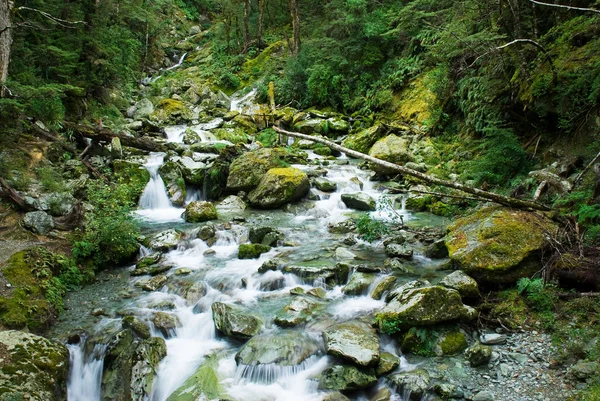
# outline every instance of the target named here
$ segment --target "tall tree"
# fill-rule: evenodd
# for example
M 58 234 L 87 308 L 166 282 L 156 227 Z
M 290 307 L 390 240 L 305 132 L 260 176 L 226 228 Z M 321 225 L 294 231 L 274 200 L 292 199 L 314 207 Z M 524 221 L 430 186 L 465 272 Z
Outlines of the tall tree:
M 298 0 L 289 0 L 289 6 L 292 22 L 293 38 L 292 49 L 292 55 L 297 56 L 300 50 L 300 20 L 299 13 Z
M 0 97 L 4 97 L 6 90 L 5 84 L 8 76 L 8 71 L 10 60 L 10 54 L 12 41 L 12 37 L 11 12 L 14 5 L 14 0 L 0 0 Z
M 259 11 L 258 20 L 257 37 L 258 47 L 262 49 L 262 34 L 263 24 L 264 10 L 265 0 L 258 0 L 258 7 Z
M 244 0 L 244 52 L 247 51 L 250 45 L 250 39 L 249 22 L 249 18 L 251 6 L 250 0 Z

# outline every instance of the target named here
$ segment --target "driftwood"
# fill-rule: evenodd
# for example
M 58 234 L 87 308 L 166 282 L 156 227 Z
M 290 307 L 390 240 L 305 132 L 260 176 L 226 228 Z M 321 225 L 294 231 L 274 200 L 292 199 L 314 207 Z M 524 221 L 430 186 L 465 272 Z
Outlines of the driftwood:
M 323 144 L 333 149 L 341 152 L 353 157 L 362 159 L 402 174 L 408 175 L 429 183 L 455 189 L 487 200 L 496 203 L 506 206 L 544 211 L 551 210 L 546 206 L 536 202 L 518 199 L 506 196 L 464 185 L 456 182 L 447 181 L 433 176 L 422 173 L 412 169 L 382 160 L 367 155 L 344 147 L 322 138 L 284 130 L 278 127 L 273 127 L 273 129 L 281 134 L 311 141 Z
M 140 138 L 130 136 L 116 133 L 106 128 L 94 127 L 66 122 L 64 124 L 64 128 L 82 136 L 93 140 L 109 142 L 114 138 L 119 138 L 122 145 L 148 151 L 153 152 L 165 151 L 166 147 L 146 137 Z
M 29 205 L 28 205 L 22 197 L 0 176 L 0 187 L 2 190 L 2 194 L 6 197 L 13 201 L 18 207 L 25 211 L 31 211 L 35 209 Z

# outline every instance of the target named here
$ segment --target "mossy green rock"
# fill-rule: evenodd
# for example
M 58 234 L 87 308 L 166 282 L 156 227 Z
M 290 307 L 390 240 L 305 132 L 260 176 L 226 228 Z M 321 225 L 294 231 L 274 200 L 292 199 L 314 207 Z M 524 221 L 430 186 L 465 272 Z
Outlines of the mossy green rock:
M 302 266 L 288 265 L 283 268 L 283 273 L 291 273 L 296 275 L 305 281 L 314 282 L 314 280 L 321 279 L 325 281 L 329 285 L 340 285 L 346 283 L 348 278 L 350 269 L 348 264 L 339 263 L 335 265 L 319 266 Z
M 69 352 L 65 346 L 33 334 L 10 330 L 0 331 L 0 389 L 3 399 L 10 400 L 53 401 L 66 401 L 66 387 L 69 365 Z
M 465 350 L 465 356 L 473 368 L 474 367 L 481 366 L 487 364 L 490 360 L 492 356 L 492 347 L 485 345 L 480 344 L 482 343 L 477 342 Z
M 274 319 L 274 323 L 281 327 L 293 327 L 307 322 L 313 318 L 311 317 L 321 310 L 322 303 L 301 295 L 296 297 L 288 304 L 281 309 L 276 315 Z
M 279 207 L 286 203 L 301 199 L 309 192 L 309 183 L 308 176 L 302 171 L 296 168 L 289 167 L 287 168 L 272 168 L 264 175 L 256 188 L 249 193 L 248 199 L 250 204 L 257 207 L 270 209 Z
M 242 340 L 246 340 L 258 334 L 262 328 L 263 323 L 261 318 L 251 313 L 251 311 L 243 307 L 219 302 L 214 302 L 211 307 L 216 330 L 226 336 Z
M 400 366 L 400 358 L 397 356 L 388 352 L 382 352 L 380 355 L 380 359 L 375 372 L 378 377 L 389 373 L 393 371 Z
M 344 204 L 348 207 L 356 210 L 369 211 L 376 211 L 376 201 L 369 195 L 363 192 L 358 192 L 356 193 L 346 193 L 341 195 L 341 199 Z
M 385 292 L 390 290 L 396 281 L 396 276 L 389 276 L 380 280 L 377 284 L 373 290 L 370 295 L 372 299 L 380 300 Z
M 540 255 L 544 247 L 546 236 L 556 232 L 557 226 L 541 214 L 498 207 L 491 207 L 482 209 L 470 216 L 461 218 L 449 227 L 445 241 L 452 263 L 480 283 L 509 283 L 514 282 L 523 277 L 528 277 L 542 267 Z
M 396 297 L 376 314 L 376 318 L 380 331 L 390 334 L 415 326 L 428 326 L 450 321 L 463 320 L 470 320 L 476 317 L 476 310 L 463 304 L 460 294 L 455 290 L 439 286 L 431 286 L 409 290 Z
M 337 190 L 337 184 L 324 178 L 314 178 L 314 186 L 318 189 L 324 192 L 333 192 Z
M 219 358 L 215 355 L 207 357 L 204 361 L 192 376 L 191 376 L 176 390 L 167 398 L 167 401 L 190 401 L 205 400 L 230 400 L 221 384 L 217 373 Z
M 389 376 L 390 381 L 397 386 L 399 391 L 405 391 L 410 390 L 411 394 L 411 400 L 413 399 L 420 400 L 423 395 L 427 390 L 431 381 L 429 373 L 423 369 L 417 369 L 412 371 L 399 373 Z
M 134 340 L 133 331 L 126 329 L 119 332 L 110 339 L 104 361 L 104 365 L 102 379 L 102 384 L 101 401 L 126 401 L 131 400 L 131 382 L 133 363 L 133 358 L 136 347 Z
M 350 321 L 329 326 L 323 333 L 323 338 L 325 343 L 325 347 L 328 354 L 341 358 L 360 366 L 367 367 L 373 367 L 378 364 L 380 357 L 380 353 L 379 349 L 380 345 L 379 337 L 373 328 L 369 325 L 360 321 Z
M 218 128 L 211 131 L 215 136 L 219 140 L 227 141 L 234 144 L 245 143 L 249 142 L 250 138 L 247 134 L 245 129 L 238 127 L 231 127 L 229 128 Z
M 373 146 L 369 152 L 369 156 L 392 163 L 402 165 L 413 160 L 413 156 L 409 150 L 409 141 L 405 139 L 392 134 L 377 141 Z M 371 168 L 375 171 L 382 174 L 390 174 L 396 172 L 388 168 L 373 164 L 371 164 Z
M 323 371 L 320 378 L 319 389 L 325 390 L 350 391 L 360 390 L 369 388 L 377 384 L 377 379 L 374 373 L 373 369 L 369 369 L 361 370 L 355 366 L 337 364 Z
M 474 298 L 479 297 L 480 294 L 477 282 L 462 271 L 455 271 L 442 279 L 438 284 L 445 287 L 457 290 L 463 298 Z
M 270 246 L 259 244 L 240 244 L 238 251 L 238 259 L 254 259 L 259 258 L 261 254 L 268 252 L 271 248 Z
M 362 130 L 350 135 L 343 141 L 342 146 L 362 153 L 367 154 L 373 145 L 380 139 L 385 136 L 387 130 L 381 125 L 376 125 Z
M 188 222 L 194 223 L 203 222 L 211 220 L 214 220 L 218 218 L 218 213 L 216 208 L 211 202 L 203 201 L 193 201 L 188 204 L 184 213 L 184 219 Z
M 374 283 L 377 278 L 377 275 L 373 273 L 354 272 L 351 277 L 347 285 L 342 288 L 342 292 L 347 295 L 362 295 L 367 292 L 370 285 Z
M 284 165 L 282 158 L 284 152 L 278 149 L 273 149 L 265 148 L 252 151 L 243 154 L 232 163 L 229 169 L 229 175 L 227 179 L 227 189 L 231 191 L 248 191 L 257 186 L 266 172 L 272 168 L 276 167 L 280 167 Z
M 274 364 L 280 366 L 297 366 L 313 355 L 318 355 L 321 351 L 321 344 L 307 334 L 299 331 L 291 331 L 286 330 L 278 332 L 265 334 L 256 336 L 251 339 L 240 349 L 235 358 L 238 365 L 263 365 Z
M 136 204 L 145 187 L 150 180 L 150 174 L 146 168 L 141 164 L 119 159 L 120 160 L 113 160 L 113 172 L 116 182 L 120 185 L 128 185 L 131 189 L 132 199 L 130 200 Z
M 134 316 L 127 316 L 123 318 L 122 325 L 124 329 L 130 328 L 137 336 L 143 339 L 149 339 L 151 335 L 150 331 L 150 327 L 144 322 Z
M 169 199 L 173 205 L 183 206 L 185 202 L 187 192 L 182 170 L 176 162 L 172 161 L 166 161 L 159 169 L 159 173 L 165 184 L 169 197 Z
M 424 356 L 448 356 L 455 355 L 463 351 L 468 346 L 465 334 L 456 327 L 419 327 L 421 328 L 412 327 L 403 337 L 401 347 L 403 352 Z
M 133 358 L 134 363 L 132 369 L 131 385 L 132 393 L 132 401 L 141 401 L 149 398 L 152 390 L 152 386 L 156 377 L 159 364 L 167 354 L 167 347 L 164 339 L 157 337 L 152 337 L 140 342 L 135 351 Z
M 193 114 L 190 108 L 186 106 L 186 104 L 180 100 L 172 99 L 164 99 L 158 102 L 154 111 L 150 116 L 150 120 L 162 123 L 177 123 L 189 121 L 193 118 Z

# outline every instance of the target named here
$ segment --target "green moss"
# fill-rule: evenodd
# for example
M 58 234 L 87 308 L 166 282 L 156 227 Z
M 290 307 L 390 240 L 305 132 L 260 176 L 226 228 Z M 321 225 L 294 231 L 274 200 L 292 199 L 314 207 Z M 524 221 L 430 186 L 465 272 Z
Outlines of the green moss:
M 465 336 L 461 331 L 457 331 L 446 333 L 438 344 L 441 350 L 443 355 L 455 355 L 459 353 L 463 350 L 468 347 L 467 341 Z
M 407 209 L 417 211 L 423 211 L 428 210 L 429 206 L 432 204 L 433 200 L 432 196 L 426 195 L 427 196 L 411 197 L 407 199 L 405 205 Z
M 384 137 L 387 132 L 381 125 L 376 125 L 366 129 L 361 130 L 354 134 L 349 135 L 343 142 L 342 145 L 350 149 L 355 150 L 362 153 L 367 154 L 373 145 L 380 139 Z
M 258 244 L 239 244 L 238 259 L 254 259 L 259 258 L 261 254 L 270 251 L 271 247 L 266 245 Z
M 246 133 L 244 129 L 236 127 L 237 128 L 221 128 L 215 129 L 211 131 L 217 139 L 222 140 L 228 141 L 235 144 L 242 143 L 248 143 L 250 138 Z

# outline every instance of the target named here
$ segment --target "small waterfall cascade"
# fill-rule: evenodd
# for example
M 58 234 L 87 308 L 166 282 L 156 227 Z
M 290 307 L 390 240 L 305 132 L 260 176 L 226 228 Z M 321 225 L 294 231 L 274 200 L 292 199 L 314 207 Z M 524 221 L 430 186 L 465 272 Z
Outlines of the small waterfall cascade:
M 179 67 L 183 64 L 184 61 L 186 56 L 187 56 L 187 52 L 180 57 L 178 62 L 174 65 L 170 67 L 165 69 L 165 71 L 169 71 L 175 69 Z
M 163 153 L 151 153 L 145 166 L 149 172 L 151 177 L 140 199 L 139 205 L 141 209 L 166 209 L 171 208 L 171 204 L 169 200 L 166 188 L 164 183 L 158 172 L 159 168 L 162 166 L 165 154 Z
M 96 345 L 91 354 L 86 358 L 84 354 L 85 344 L 85 340 L 81 340 L 79 344 L 71 344 L 67 346 L 70 354 L 70 368 L 67 388 L 68 388 L 67 399 L 75 401 L 100 401 L 101 393 L 101 383 L 105 353 L 107 349 L 107 345 Z
M 256 88 L 252 88 L 252 90 L 245 95 L 241 95 L 236 93 L 231 96 L 231 102 L 230 111 L 237 111 L 241 113 L 248 114 L 253 114 L 257 107 L 253 101 L 255 97 L 257 92 Z

